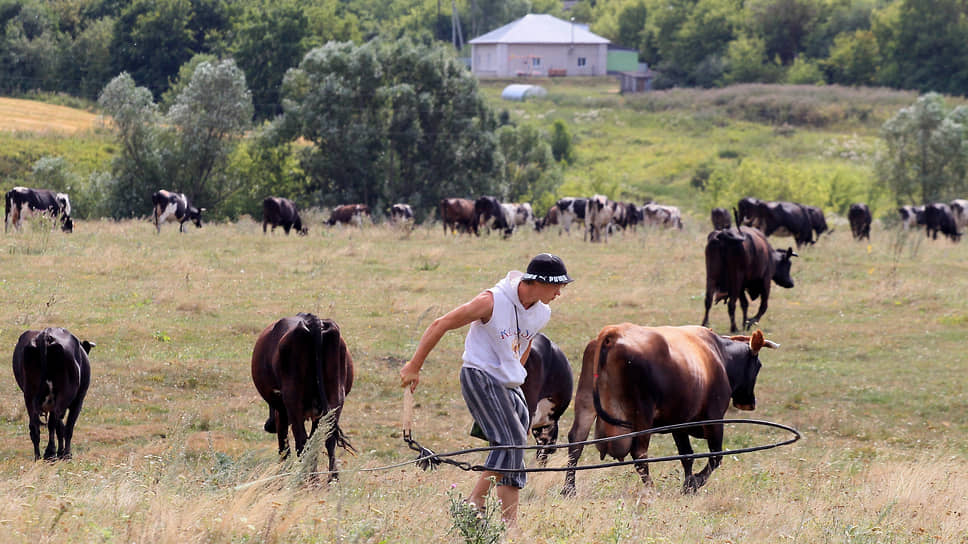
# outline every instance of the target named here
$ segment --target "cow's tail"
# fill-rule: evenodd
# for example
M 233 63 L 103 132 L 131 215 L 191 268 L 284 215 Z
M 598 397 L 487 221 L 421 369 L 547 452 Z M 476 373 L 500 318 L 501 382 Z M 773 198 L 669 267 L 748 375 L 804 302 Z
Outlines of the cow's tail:
M 339 414 L 342 408 L 342 398 L 333 399 L 334 403 L 332 408 L 326 390 L 326 376 L 327 364 L 332 365 L 337 376 L 341 376 L 343 369 L 339 326 L 329 320 L 324 321 L 312 314 L 303 314 L 316 347 L 315 352 L 315 362 L 317 393 L 321 403 L 321 410 L 324 415 L 324 423 L 326 427 L 326 439 L 335 436 L 337 445 L 353 452 L 357 451 L 348 441 L 339 424 Z
M 608 413 L 601 404 L 597 381 L 597 377 L 608 356 L 609 352 L 615 344 L 615 333 L 609 333 L 604 338 L 600 338 L 599 343 L 599 351 L 595 373 L 596 379 L 593 388 L 593 400 L 594 406 L 597 416 L 607 423 L 615 426 L 633 429 L 633 423 L 620 419 Z

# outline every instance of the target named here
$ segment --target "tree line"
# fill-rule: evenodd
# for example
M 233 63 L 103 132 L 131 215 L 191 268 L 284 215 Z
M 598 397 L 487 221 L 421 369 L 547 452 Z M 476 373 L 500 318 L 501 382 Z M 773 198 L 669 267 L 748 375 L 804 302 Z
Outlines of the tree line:
M 119 143 L 109 164 L 86 180 L 74 179 L 66 160 L 46 156 L 37 162 L 25 183 L 57 190 L 70 190 L 79 217 L 131 218 L 149 214 L 151 194 L 161 187 L 186 194 L 196 206 L 210 209 L 210 216 L 225 218 L 260 214 L 262 198 L 269 195 L 289 197 L 306 207 L 362 202 L 379 211 L 399 201 L 411 204 L 420 221 L 435 210 L 441 198 L 492 194 L 505 201 L 551 201 L 562 181 L 562 169 L 573 159 L 572 136 L 563 120 L 545 126 L 512 123 L 506 113 L 496 114 L 485 101 L 474 78 L 447 45 L 375 38 L 359 46 L 351 42 L 331 42 L 310 50 L 296 66 L 288 70 L 281 85 L 282 112 L 270 121 L 253 123 L 253 95 L 236 61 L 198 54 L 183 65 L 167 91 L 158 100 L 127 71 L 115 76 L 99 93 L 98 103 Z
M 657 72 L 656 87 L 688 86 L 711 87 L 743 82 L 872 85 L 956 95 L 968 95 L 968 3 L 964 0 L 580 0 L 566 13 L 558 0 L 463 0 L 456 3 L 458 16 L 454 18 L 449 4 L 434 0 L 132 0 L 0 0 L 0 94 L 14 95 L 36 90 L 95 99 L 102 88 L 119 73 L 126 72 L 159 101 L 177 78 L 179 69 L 199 53 L 234 59 L 251 89 L 255 119 L 267 119 L 282 113 L 281 88 L 285 71 L 296 66 L 308 51 L 332 41 L 363 43 L 377 37 L 393 40 L 405 36 L 418 43 L 449 42 L 458 23 L 462 36 L 475 37 L 529 13 L 548 13 L 590 25 L 591 30 L 619 45 L 632 48 Z

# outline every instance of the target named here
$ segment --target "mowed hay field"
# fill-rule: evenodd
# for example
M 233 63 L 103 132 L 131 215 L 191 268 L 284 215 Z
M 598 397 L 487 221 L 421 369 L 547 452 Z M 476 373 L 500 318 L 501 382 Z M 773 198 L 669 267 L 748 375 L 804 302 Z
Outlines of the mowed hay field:
M 66 133 L 70 134 L 89 131 L 99 126 L 98 115 L 71 107 L 48 104 L 32 100 L 0 97 L 0 130 L 5 131 L 37 133 Z
M 404 233 L 384 227 L 327 229 L 316 214 L 308 237 L 264 235 L 255 221 L 206 225 L 182 235 L 170 224 L 157 236 L 149 222 L 78 222 L 72 235 L 44 231 L 37 222 L 0 238 L 0 340 L 9 362 L 0 366 L 0 542 L 456 542 L 448 511 L 453 483 L 465 496 L 475 476 L 448 465 L 433 473 L 410 466 L 361 472 L 414 459 L 401 439 L 398 370 L 433 317 L 468 299 L 543 250 L 560 254 L 576 280 L 553 305 L 553 318 L 545 332 L 563 348 L 577 374 L 584 345 L 604 325 L 627 321 L 650 325 L 699 324 L 703 311 L 706 217 L 688 217 L 684 232 L 642 231 L 615 236 L 606 244 L 584 244 L 578 234 L 520 232 L 511 239 L 443 235 L 438 224 Z M 646 493 L 630 466 L 579 472 L 577 498 L 561 498 L 562 473 L 533 474 L 522 494 L 520 542 L 968 542 L 968 384 L 965 349 L 968 327 L 968 246 L 875 227 L 871 243 L 853 241 L 843 223 L 813 247 L 803 248 L 794 264 L 795 289 L 775 288 L 761 328 L 782 348 L 762 353 L 755 413 L 730 411 L 726 417 L 765 419 L 797 427 L 805 438 L 792 446 L 727 458 L 698 495 L 682 496 L 679 463 L 652 464 L 655 489 Z M 347 399 L 341 425 L 360 453 L 338 452 L 342 479 L 335 485 L 305 486 L 295 465 L 278 461 L 275 438 L 261 430 L 267 410 L 251 383 L 249 364 L 255 337 L 269 323 L 304 310 L 338 321 L 356 365 L 356 383 Z M 75 432 L 73 460 L 55 463 L 33 462 L 23 399 L 10 371 L 9 358 L 21 331 L 59 325 L 98 345 L 91 351 L 92 384 Z M 417 397 L 414 437 L 437 452 L 478 446 L 456 382 L 464 333 L 446 335 L 425 366 Z M 725 445 L 735 449 L 786 438 L 779 432 L 729 425 Z M 674 454 L 671 436 L 654 437 L 651 455 Z M 712 309 L 712 327 L 726 333 L 729 321 L 721 304 Z M 597 453 L 587 447 L 582 464 L 598 462 Z M 561 421 L 564 436 L 574 417 L 570 408 Z M 549 464 L 562 467 L 567 456 L 559 451 Z M 773 238 L 774 245 L 786 247 L 790 239 Z

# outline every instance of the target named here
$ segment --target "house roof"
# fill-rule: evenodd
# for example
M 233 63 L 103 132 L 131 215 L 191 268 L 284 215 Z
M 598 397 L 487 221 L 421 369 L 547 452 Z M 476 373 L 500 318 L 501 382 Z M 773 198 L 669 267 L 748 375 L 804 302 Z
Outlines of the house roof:
M 611 41 L 589 31 L 585 26 L 562 20 L 550 15 L 540 14 L 529 14 L 519 19 L 467 42 L 473 45 L 488 44 L 607 44 Z

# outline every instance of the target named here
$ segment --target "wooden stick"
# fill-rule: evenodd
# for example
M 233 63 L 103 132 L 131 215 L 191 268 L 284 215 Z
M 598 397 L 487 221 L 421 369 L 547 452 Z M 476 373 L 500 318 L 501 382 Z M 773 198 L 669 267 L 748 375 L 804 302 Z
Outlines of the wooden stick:
M 415 400 L 410 387 L 406 386 L 404 389 L 404 400 L 403 413 L 402 426 L 404 434 L 410 434 L 412 427 Z

